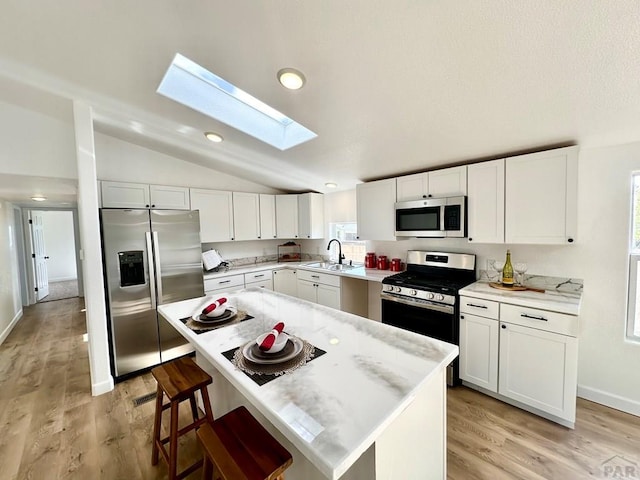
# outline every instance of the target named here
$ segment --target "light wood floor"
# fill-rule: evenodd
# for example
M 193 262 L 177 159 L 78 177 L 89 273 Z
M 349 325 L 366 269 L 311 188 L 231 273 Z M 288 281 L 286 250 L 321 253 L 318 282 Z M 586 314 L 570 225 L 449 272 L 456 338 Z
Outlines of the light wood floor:
M 35 305 L 26 309 L 24 317 L 0 348 L 0 479 L 121 479 L 125 480 L 166 478 L 166 468 L 160 463 L 156 468 L 150 465 L 151 434 L 154 403 L 149 402 L 135 408 L 132 400 L 155 390 L 155 382 L 149 373 L 118 384 L 113 392 L 95 398 L 90 395 L 87 344 L 81 339 L 85 330 L 81 299 L 76 298 Z M 448 476 L 450 480 L 527 479 L 640 478 L 640 418 L 579 399 L 576 430 L 570 430 L 463 387 L 458 387 L 448 392 Z M 191 435 L 186 435 L 180 448 L 183 466 L 199 456 L 199 448 Z M 615 457 L 608 465 L 635 467 L 635 477 L 606 475 L 603 462 Z M 200 472 L 196 472 L 189 479 L 200 478 Z

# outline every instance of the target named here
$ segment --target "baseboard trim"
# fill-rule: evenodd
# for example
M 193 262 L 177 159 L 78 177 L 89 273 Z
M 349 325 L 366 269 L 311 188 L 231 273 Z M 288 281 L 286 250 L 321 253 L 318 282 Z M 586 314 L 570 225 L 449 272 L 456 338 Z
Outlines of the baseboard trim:
M 50 278 L 48 279 L 48 283 L 54 283 L 66 281 L 77 281 L 77 277 L 59 277 L 55 278 Z
M 98 396 L 111 391 L 114 389 L 114 383 L 113 378 L 110 374 L 109 379 L 102 382 L 96 384 L 92 384 L 92 396 Z
M 577 391 L 578 397 L 598 403 L 636 416 L 640 416 L 640 402 L 631 399 L 593 388 L 579 385 Z
M 0 345 L 4 342 L 15 326 L 23 315 L 23 311 L 21 307 L 20 309 L 16 314 L 9 324 L 0 335 Z

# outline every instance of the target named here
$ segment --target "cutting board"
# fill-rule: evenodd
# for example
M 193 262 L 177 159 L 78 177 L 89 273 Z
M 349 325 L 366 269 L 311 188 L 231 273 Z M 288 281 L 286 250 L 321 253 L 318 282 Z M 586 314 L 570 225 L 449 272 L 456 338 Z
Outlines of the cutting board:
M 489 285 L 493 288 L 508 291 L 532 291 L 540 293 L 545 293 L 545 290 L 540 288 L 518 285 L 510 286 L 506 286 L 496 282 L 490 282 Z

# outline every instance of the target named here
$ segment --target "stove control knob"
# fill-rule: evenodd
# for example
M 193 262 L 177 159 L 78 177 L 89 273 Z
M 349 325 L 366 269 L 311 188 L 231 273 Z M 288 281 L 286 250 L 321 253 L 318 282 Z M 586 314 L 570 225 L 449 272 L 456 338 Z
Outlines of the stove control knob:
M 392 291 L 394 290 L 394 287 L 390 285 L 387 285 L 386 288 L 386 290 L 391 292 Z
M 444 300 L 444 296 L 441 294 L 437 294 L 435 297 L 436 300 L 440 301 Z
M 411 290 L 410 293 L 411 296 L 415 296 L 417 295 L 417 291 L 415 290 Z
M 395 287 L 395 291 L 398 293 L 400 293 L 402 289 L 400 288 L 402 287 Z
M 426 293 L 428 294 L 426 295 L 428 299 L 434 299 L 435 295 L 433 293 L 429 292 L 430 293 Z

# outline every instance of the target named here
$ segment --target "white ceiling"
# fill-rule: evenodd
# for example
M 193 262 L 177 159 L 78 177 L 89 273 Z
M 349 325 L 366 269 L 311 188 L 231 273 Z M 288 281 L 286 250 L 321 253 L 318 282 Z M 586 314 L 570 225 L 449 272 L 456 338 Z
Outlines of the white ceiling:
M 340 189 L 352 188 L 358 182 L 510 153 L 572 143 L 587 145 L 640 139 L 640 1 L 564 0 L 527 2 L 419 0 L 264 0 L 204 1 L 147 0 L 106 2 L 79 0 L 43 1 L 4 1 L 0 18 L 0 99 L 70 119 L 69 99 L 83 99 L 95 107 L 97 130 L 245 179 L 289 191 L 325 191 L 324 182 L 337 182 Z M 318 133 L 318 139 L 282 152 L 154 93 L 174 54 L 179 52 Z M 287 91 L 277 83 L 276 72 L 285 66 L 302 70 L 308 79 L 301 91 Z M 212 129 L 224 135 L 225 143 L 212 145 L 201 133 Z

